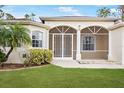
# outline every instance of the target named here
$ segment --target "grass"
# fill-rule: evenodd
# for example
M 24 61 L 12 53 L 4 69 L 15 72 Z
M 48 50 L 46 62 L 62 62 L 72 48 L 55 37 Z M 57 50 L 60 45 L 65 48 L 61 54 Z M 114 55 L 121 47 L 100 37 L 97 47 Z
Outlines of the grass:
M 63 68 L 52 65 L 49 65 L 39 68 L 26 69 L 24 70 L 12 71 L 0 72 L 0 86 L 1 88 L 5 87 L 10 88 L 30 88 L 54 88 L 52 87 L 57 88 L 90 88 L 88 87 L 94 88 L 98 88 L 98 87 L 102 88 L 106 87 L 104 88 L 110 87 L 108 88 L 113 88 L 120 87 L 118 88 L 124 87 L 124 70 L 122 69 L 90 69 L 72 68 Z

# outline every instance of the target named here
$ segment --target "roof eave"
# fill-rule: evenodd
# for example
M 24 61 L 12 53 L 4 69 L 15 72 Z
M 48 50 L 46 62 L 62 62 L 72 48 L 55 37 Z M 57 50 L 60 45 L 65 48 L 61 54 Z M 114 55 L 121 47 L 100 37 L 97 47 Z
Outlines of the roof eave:
M 30 20 L 1 20 L 1 23 L 0 24 L 6 25 L 7 24 L 13 25 L 16 24 L 27 25 L 31 25 L 41 27 L 47 29 L 51 28 L 50 27 L 39 22 L 35 22 Z
M 107 29 L 112 30 L 113 30 L 117 29 L 121 27 L 124 27 L 124 22 L 119 23 L 115 24 Z
M 40 20 L 51 21 L 71 21 L 69 20 L 74 21 L 110 21 L 114 22 L 115 20 L 119 20 L 119 18 L 109 18 L 95 17 L 40 17 Z

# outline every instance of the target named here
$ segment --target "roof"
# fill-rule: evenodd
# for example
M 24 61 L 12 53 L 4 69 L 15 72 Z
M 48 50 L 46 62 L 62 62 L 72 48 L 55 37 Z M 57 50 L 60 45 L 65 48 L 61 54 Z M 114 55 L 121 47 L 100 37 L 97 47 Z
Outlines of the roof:
M 116 18 L 108 17 L 106 18 L 100 17 L 86 16 L 58 16 L 56 17 L 40 17 L 41 22 L 42 20 L 49 21 L 108 21 L 113 22 L 120 19 Z
M 124 22 L 120 22 L 120 23 L 115 24 L 108 28 L 108 29 L 112 30 L 122 27 L 124 27 Z
M 36 26 L 41 27 L 47 29 L 49 29 L 49 26 L 46 25 L 41 23 L 42 22 L 38 22 L 25 19 L 15 19 L 11 20 L 0 20 L 2 21 L 1 24 L 13 24 L 11 25 L 15 24 L 28 25 Z
M 44 24 L 41 23 L 43 22 L 38 22 L 29 20 L 22 18 L 20 19 L 6 20 L 0 20 L 3 22 L 0 24 L 6 24 L 4 25 L 9 24 L 17 24 L 26 25 L 30 25 L 44 28 L 45 29 L 49 29 L 50 27 Z M 108 29 L 112 30 L 122 27 L 124 27 L 124 22 L 119 22 L 115 24 L 108 28 Z M 110 19 L 106 18 L 97 18 L 99 17 L 96 18 L 95 16 L 94 20 L 98 19 L 96 20 L 100 19 L 98 20 L 104 20 L 102 19 L 106 20 L 105 19 L 109 21 L 114 21 L 118 19 L 112 19 L 108 18 Z M 42 20 L 51 20 L 52 21 L 54 19 L 58 20 L 58 17 L 57 19 L 54 17 L 44 17 L 46 18 L 42 18 Z M 70 16 L 69 19 L 66 18 L 68 17 L 63 17 L 59 19 L 63 20 L 62 19 L 64 20 L 69 20 L 71 18 L 78 18 L 76 17 L 78 16 Z M 79 18 L 85 18 L 83 17 L 78 17 Z M 85 19 L 80 19 L 83 20 L 87 20 Z M 93 19 L 93 17 L 90 18 Z M 64 18 L 66 19 L 63 19 Z

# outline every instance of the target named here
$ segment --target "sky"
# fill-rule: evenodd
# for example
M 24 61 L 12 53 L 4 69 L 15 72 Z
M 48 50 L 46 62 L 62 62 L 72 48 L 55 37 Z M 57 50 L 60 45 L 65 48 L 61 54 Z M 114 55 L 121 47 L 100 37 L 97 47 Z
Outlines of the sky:
M 9 13 L 11 14 L 17 18 L 24 18 L 24 16 L 26 13 L 29 14 L 34 13 L 36 15 L 36 19 L 37 21 L 39 16 L 43 17 L 46 16 L 48 17 L 49 16 L 97 16 L 97 15 L 96 11 L 101 8 L 105 7 L 109 8 L 113 11 L 115 11 L 115 8 L 119 7 L 116 5 L 109 5 L 111 6 L 105 5 L 107 6 L 103 5 L 104 6 L 96 5 L 7 5 L 3 7 L 3 9 L 4 11 Z

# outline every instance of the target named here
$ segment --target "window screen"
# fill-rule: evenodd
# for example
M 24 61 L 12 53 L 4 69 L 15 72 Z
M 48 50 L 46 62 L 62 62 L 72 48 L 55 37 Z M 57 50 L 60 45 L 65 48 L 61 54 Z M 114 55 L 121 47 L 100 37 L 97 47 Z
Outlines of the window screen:
M 43 37 L 43 33 L 38 31 L 36 32 L 32 32 L 32 47 L 42 47 L 42 45 L 43 39 L 42 41 Z
M 82 47 L 81 45 L 82 50 L 91 51 L 95 49 L 94 45 L 95 47 L 95 37 L 93 36 L 82 36 L 82 44 L 81 42 Z

